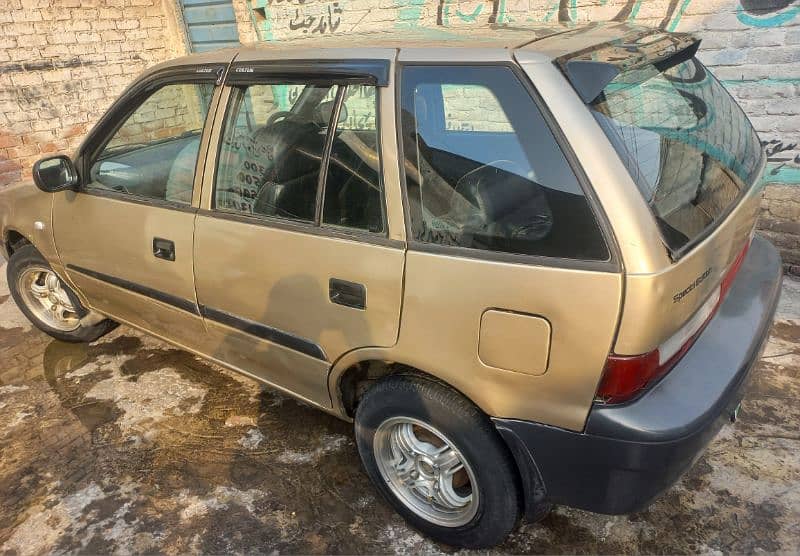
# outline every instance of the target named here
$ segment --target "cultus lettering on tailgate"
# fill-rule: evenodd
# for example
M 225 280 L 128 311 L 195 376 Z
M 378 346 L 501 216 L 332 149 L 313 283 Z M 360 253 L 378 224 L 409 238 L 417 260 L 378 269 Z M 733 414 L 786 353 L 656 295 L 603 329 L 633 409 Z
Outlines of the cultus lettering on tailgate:
M 673 302 L 675 303 L 679 302 L 687 295 L 705 281 L 711 273 L 712 269 L 710 266 L 687 287 L 683 290 L 677 293 L 673 297 Z

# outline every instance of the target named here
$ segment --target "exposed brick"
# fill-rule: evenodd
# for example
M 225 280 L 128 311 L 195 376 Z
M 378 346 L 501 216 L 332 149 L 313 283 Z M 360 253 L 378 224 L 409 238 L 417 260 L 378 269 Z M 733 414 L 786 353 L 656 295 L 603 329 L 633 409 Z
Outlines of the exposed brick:
M 116 31 L 108 30 L 110 31 L 102 31 L 100 34 L 101 39 L 104 41 L 117 41 L 124 40 L 125 36 L 120 32 Z
M 55 45 L 72 44 L 76 42 L 76 36 L 75 32 L 62 31 L 47 35 L 47 43 Z
M 0 148 L 13 147 L 21 144 L 21 140 L 18 136 L 11 135 L 4 133 L 0 133 Z
M 42 76 L 37 72 L 21 72 L 12 76 L 12 80 L 15 86 L 20 87 L 25 87 L 39 85 L 43 82 Z
M 116 28 L 122 30 L 131 29 L 135 29 L 139 28 L 140 24 L 139 20 L 129 19 L 124 19 L 122 20 L 118 20 L 116 24 Z
M 41 13 L 37 10 L 29 9 L 21 9 L 23 10 L 14 11 L 12 14 L 12 18 L 14 22 L 28 22 L 41 21 L 42 19 Z
M 108 19 L 117 20 L 122 17 L 122 11 L 117 9 L 99 9 L 99 15 L 100 19 Z

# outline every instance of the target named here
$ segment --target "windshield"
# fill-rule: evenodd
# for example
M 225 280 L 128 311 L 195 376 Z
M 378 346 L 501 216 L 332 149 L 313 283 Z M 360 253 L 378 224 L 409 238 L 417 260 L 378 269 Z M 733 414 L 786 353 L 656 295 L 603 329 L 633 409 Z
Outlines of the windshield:
M 762 151 L 757 135 L 742 111 L 723 87 L 697 59 L 692 58 L 662 72 L 653 65 L 626 71 L 617 76 L 590 105 L 655 215 L 666 243 L 673 253 L 680 251 L 723 219 L 748 187 L 754 184 L 761 167 Z

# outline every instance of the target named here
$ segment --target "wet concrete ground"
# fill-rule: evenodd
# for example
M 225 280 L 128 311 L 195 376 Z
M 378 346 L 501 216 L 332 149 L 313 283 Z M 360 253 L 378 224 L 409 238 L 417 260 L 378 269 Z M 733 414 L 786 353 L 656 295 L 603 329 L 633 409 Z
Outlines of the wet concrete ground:
M 263 393 L 256 383 L 215 367 L 195 357 L 123 327 L 90 347 L 56 342 L 30 326 L 8 296 L 4 266 L 0 269 L 0 553 L 38 554 L 52 552 L 123 553 L 163 552 L 168 553 L 434 553 L 451 551 L 427 540 L 408 528 L 377 496 L 361 468 L 349 424 L 273 393 Z M 735 426 L 726 426 L 702 458 L 678 484 L 643 513 L 613 518 L 559 507 L 540 524 L 523 524 L 498 551 L 518 553 L 598 553 L 775 552 L 798 553 L 800 544 L 800 282 L 787 280 L 778 321 Z

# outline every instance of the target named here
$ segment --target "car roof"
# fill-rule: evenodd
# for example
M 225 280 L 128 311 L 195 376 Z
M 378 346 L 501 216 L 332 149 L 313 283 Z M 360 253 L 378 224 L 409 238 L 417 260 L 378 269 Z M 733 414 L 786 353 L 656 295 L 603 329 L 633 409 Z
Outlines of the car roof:
M 393 59 L 399 55 L 399 59 L 407 61 L 431 59 L 431 52 L 437 52 L 436 58 L 457 61 L 508 59 L 511 51 L 523 53 L 526 61 L 549 61 L 596 46 L 615 42 L 638 41 L 647 36 L 668 34 L 663 31 L 625 23 L 608 22 L 579 25 L 547 25 L 530 26 L 489 24 L 450 28 L 430 28 L 399 29 L 379 32 L 350 32 L 344 40 L 340 34 L 286 41 L 267 41 L 243 45 L 238 47 L 193 54 L 162 63 L 147 72 L 178 66 L 226 64 L 236 57 L 236 62 L 253 62 L 264 60 L 321 59 Z

